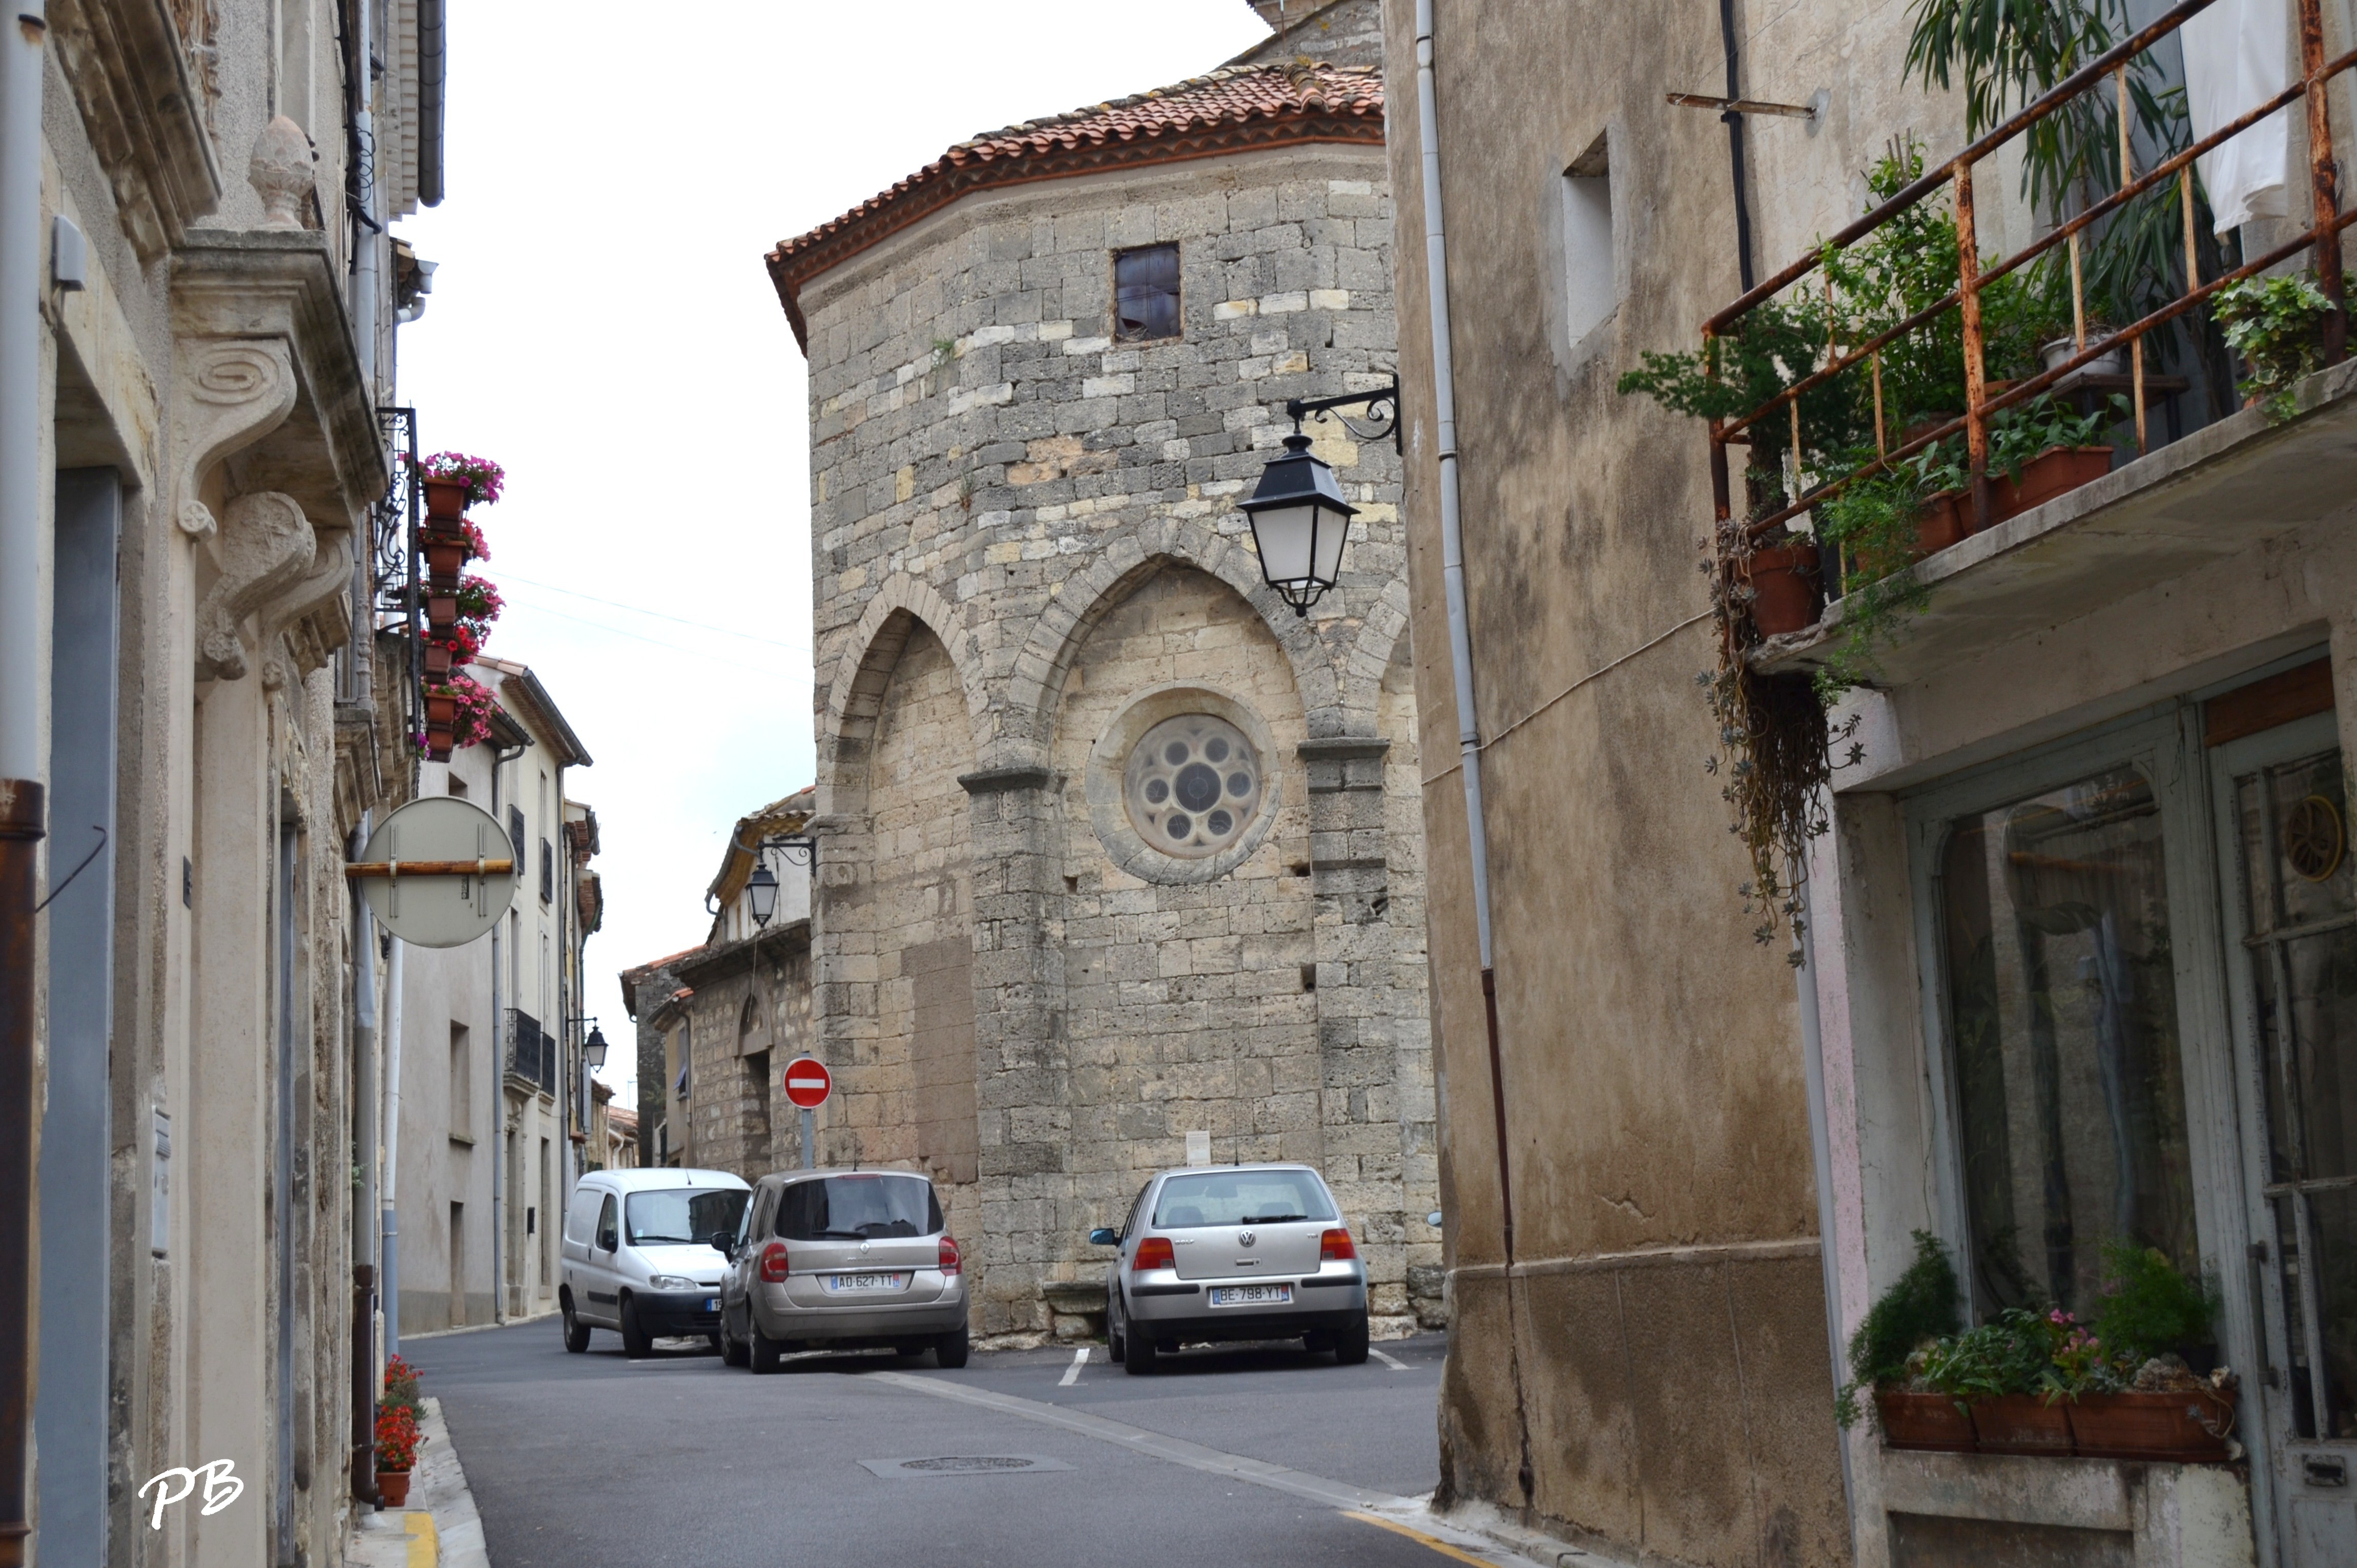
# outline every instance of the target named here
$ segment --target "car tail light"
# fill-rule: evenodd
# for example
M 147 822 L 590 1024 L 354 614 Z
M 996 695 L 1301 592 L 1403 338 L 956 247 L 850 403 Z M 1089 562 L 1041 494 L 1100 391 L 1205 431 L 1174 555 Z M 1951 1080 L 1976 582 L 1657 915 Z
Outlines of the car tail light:
M 1175 1268 L 1175 1253 L 1170 1240 L 1161 1237 L 1147 1237 L 1139 1242 L 1131 1265 L 1133 1272 L 1144 1272 L 1156 1269 Z
M 1320 1239 L 1320 1262 L 1355 1261 L 1356 1253 L 1352 1240 L 1347 1229 L 1326 1229 Z
M 943 1235 L 939 1244 L 938 1260 L 938 1268 L 943 1274 L 958 1274 L 962 1269 L 962 1254 L 958 1243 L 951 1236 Z
M 765 1283 L 781 1283 L 789 1276 L 789 1262 L 788 1251 L 783 1242 L 773 1240 L 765 1246 L 759 1262 L 759 1273 L 760 1280 Z

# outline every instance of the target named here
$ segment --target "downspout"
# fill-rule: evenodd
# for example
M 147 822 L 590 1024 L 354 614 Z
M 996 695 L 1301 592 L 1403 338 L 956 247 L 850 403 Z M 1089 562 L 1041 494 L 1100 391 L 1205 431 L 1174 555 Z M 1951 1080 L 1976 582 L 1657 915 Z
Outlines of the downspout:
M 376 84 L 376 15 L 373 0 L 357 0 L 355 29 L 358 45 L 355 154 L 360 214 L 356 224 L 352 311 L 359 339 L 359 361 L 363 388 L 371 410 L 380 403 L 376 376 L 378 355 L 378 306 L 382 231 L 379 207 L 372 105 Z
M 380 1297 L 384 1322 L 384 1350 L 387 1357 L 400 1354 L 397 1197 L 397 1168 L 401 1105 L 400 1079 L 404 1040 L 404 944 L 398 937 L 390 937 L 386 981 L 387 998 L 384 1037 L 384 1109 L 382 1137 L 382 1166 L 381 1248 L 382 1284 Z
M 492 1179 L 491 1226 L 492 1242 L 493 1323 L 507 1322 L 504 1279 L 506 1230 L 505 1226 L 507 1139 L 504 1080 L 511 1041 L 502 1001 L 501 969 L 501 938 L 508 913 L 504 911 L 490 931 L 491 1008 L 494 1035 L 494 1070 L 490 1102 L 494 1114 L 491 1168 Z M 508 829 L 501 812 L 501 780 L 506 764 L 523 754 L 525 746 L 503 749 L 494 746 L 490 796 L 490 812 L 504 832 Z M 518 886 L 524 882 L 522 867 L 523 857 L 519 852 Z
M 1746 150 L 1743 115 L 1730 108 L 1720 116 L 1728 128 L 1734 209 L 1738 233 L 1739 273 L 1743 293 L 1748 294 L 1754 285 L 1753 245 L 1749 205 Z M 1741 96 L 1739 79 L 1740 47 L 1735 15 L 1736 0 L 1720 0 L 1719 9 L 1726 76 L 1725 96 L 1731 101 Z
M 1447 616 L 1451 657 L 1493 1108 L 1504 1258 L 1510 1266 L 1515 1256 L 1510 1158 L 1495 989 L 1487 842 L 1481 783 L 1481 742 L 1475 700 L 1464 566 L 1447 260 L 1435 80 L 1434 0 L 1416 0 L 1415 41 L 1418 125 L 1422 166 L 1426 263 Z
M 350 1486 L 356 1503 L 374 1501 L 372 1450 L 376 1389 L 374 1317 L 381 1276 L 372 1261 L 380 1251 L 379 1139 L 377 1010 L 374 980 L 374 934 L 371 908 L 354 887 L 351 896 L 351 971 L 354 1189 L 352 1254 L 354 1260 Z M 370 833 L 372 812 L 363 811 L 352 836 L 349 854 L 361 859 Z
M 0 46 L 0 1568 L 15 1568 L 25 1561 L 30 1527 L 34 1215 L 35 1204 L 36 893 L 46 819 L 40 713 L 48 677 L 43 666 L 44 596 L 40 384 L 43 248 L 40 201 L 45 23 L 42 0 L 28 0 Z

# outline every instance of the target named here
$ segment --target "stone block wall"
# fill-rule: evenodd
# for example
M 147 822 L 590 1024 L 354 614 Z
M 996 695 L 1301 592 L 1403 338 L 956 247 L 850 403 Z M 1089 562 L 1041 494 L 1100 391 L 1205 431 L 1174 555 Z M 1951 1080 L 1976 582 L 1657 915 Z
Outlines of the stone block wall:
M 822 849 L 813 929 L 816 1048 L 838 1076 L 821 1153 L 931 1168 L 975 1272 L 976 1333 L 1010 1341 L 1065 1329 L 1104 1266 L 1085 1231 L 1117 1220 L 1148 1173 L 1183 1163 L 1186 1132 L 1211 1132 L 1216 1158 L 1303 1158 L 1325 1170 L 1370 1258 L 1384 1331 L 1438 1322 L 1436 1168 L 1415 754 L 1395 453 L 1329 420 L 1307 426 L 1358 509 L 1339 587 L 1298 618 L 1265 587 L 1239 502 L 1288 430 L 1284 401 L 1383 385 L 1394 362 L 1390 204 L 1380 148 L 1342 145 L 1275 148 L 972 194 L 802 285 L 810 338 Z M 1113 745 L 1155 704 L 1232 717 L 1261 754 L 1267 798 L 1234 846 L 1198 860 L 1159 855 L 1122 826 Z M 1178 246 L 1182 333 L 1157 342 L 1113 340 L 1114 252 L 1151 243 Z M 962 1155 L 950 1128 L 970 1115 L 973 1142 Z

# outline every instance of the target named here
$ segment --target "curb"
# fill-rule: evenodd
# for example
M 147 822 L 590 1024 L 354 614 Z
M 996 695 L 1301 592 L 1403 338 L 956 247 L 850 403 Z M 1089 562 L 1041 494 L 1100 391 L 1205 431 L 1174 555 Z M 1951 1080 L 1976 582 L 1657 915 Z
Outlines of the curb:
M 426 1440 L 421 1446 L 412 1490 L 413 1504 L 431 1515 L 424 1535 L 432 1545 L 432 1554 L 420 1563 L 413 1547 L 412 1568 L 490 1568 L 480 1517 L 436 1398 L 429 1396 L 420 1401 L 421 1430 Z
M 1631 1568 L 1623 1561 L 1523 1525 L 1502 1510 L 1485 1504 L 1464 1502 L 1445 1512 L 1431 1509 L 1428 1499 L 1420 1499 L 1413 1516 L 1481 1539 L 1538 1564 L 1548 1564 L 1557 1568 Z

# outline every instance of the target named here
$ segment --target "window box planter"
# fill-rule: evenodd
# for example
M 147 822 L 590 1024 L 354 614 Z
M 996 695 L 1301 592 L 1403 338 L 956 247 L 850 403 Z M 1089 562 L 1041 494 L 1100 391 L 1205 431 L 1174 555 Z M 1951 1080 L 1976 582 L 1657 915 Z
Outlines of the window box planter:
M 2043 1395 L 2012 1394 L 1971 1401 L 1971 1418 L 1982 1453 L 2066 1456 L 2072 1453 L 2073 1443 L 2068 1402 L 2061 1400 L 2049 1403 Z
M 1970 496 L 1964 490 L 1946 490 L 1925 499 L 1921 505 L 1918 524 L 1918 548 L 1921 554 L 1929 555 L 1962 541 L 1970 532 Z
M 2162 1462 L 2223 1462 L 2231 1456 L 2227 1440 L 2235 1418 L 2236 1391 L 2187 1391 L 2083 1394 L 2068 1410 L 2077 1453 L 2086 1457 Z
M 425 498 L 429 517 L 457 521 L 465 514 L 470 485 L 465 480 L 423 478 L 419 480 Z
M 2024 465 L 2018 485 L 2008 476 L 1992 476 L 1992 520 L 1998 522 L 2032 509 L 2111 472 L 2112 448 L 2105 446 L 2051 447 Z
M 422 539 L 430 576 L 436 586 L 454 587 L 470 553 L 463 534 L 435 532 L 425 533 Z
M 1977 1438 L 1972 1416 L 1947 1394 L 1882 1389 L 1875 1393 L 1878 1417 L 1886 1444 L 1890 1448 L 1945 1452 L 1970 1452 L 1977 1447 Z
M 1748 563 L 1748 578 L 1755 596 L 1751 607 L 1753 620 L 1761 637 L 1773 637 L 1804 629 L 1817 619 L 1817 549 L 1813 540 L 1797 540 L 1784 543 L 1754 549 Z
M 455 594 L 448 595 L 437 593 L 428 596 L 425 603 L 430 629 L 437 635 L 447 633 L 455 627 L 457 616 L 457 599 Z
M 407 1501 L 412 1472 L 406 1470 L 397 1471 L 378 1470 L 376 1474 L 376 1487 L 380 1502 L 386 1508 L 402 1508 Z

